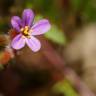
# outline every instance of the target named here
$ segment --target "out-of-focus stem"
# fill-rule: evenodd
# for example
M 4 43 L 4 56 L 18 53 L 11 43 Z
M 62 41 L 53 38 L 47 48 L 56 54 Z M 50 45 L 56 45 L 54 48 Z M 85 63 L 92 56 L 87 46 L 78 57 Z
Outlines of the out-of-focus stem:
M 44 45 L 43 53 L 49 61 L 52 65 L 53 63 L 53 67 L 54 65 L 56 69 L 62 74 L 63 74 L 63 76 L 67 78 L 73 86 L 75 86 L 78 91 L 80 94 L 80 96 L 95 96 L 93 92 L 91 92 L 91 91 L 82 81 L 81 79 L 80 81 L 80 79 L 72 69 L 65 67 L 64 61 L 63 60 L 56 52 L 53 48 L 48 42 L 44 42 L 42 41 Z
M 64 70 L 64 74 L 65 78 L 67 78 L 73 86 L 75 86 L 78 91 L 80 94 L 80 96 L 94 96 L 96 95 L 92 92 L 91 91 L 85 84 L 83 81 L 82 83 L 82 81 L 76 74 L 73 70 L 69 68 L 65 68 Z

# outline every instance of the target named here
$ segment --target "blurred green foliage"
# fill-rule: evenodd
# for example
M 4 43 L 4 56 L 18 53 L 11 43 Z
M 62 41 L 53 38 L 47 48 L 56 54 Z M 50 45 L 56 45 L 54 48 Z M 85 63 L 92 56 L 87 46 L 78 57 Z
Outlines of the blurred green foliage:
M 62 80 L 64 81 L 59 82 L 55 85 L 54 86 L 52 90 L 55 94 L 59 94 L 60 93 L 64 94 L 64 96 L 79 96 L 75 90 L 72 86 L 67 80 Z
M 82 15 L 82 16 L 86 21 L 91 22 L 95 22 L 96 20 L 96 0 L 71 0 L 71 3 L 74 10 L 78 12 L 76 13 L 80 12 Z
M 45 34 L 45 37 L 49 39 L 58 44 L 65 45 L 66 43 L 66 37 L 63 33 L 56 25 L 52 25 L 51 28 L 51 30 Z
M 37 13 L 42 14 L 47 17 L 51 19 L 51 21 L 54 21 L 56 23 L 60 21 L 61 15 L 60 17 L 61 13 L 59 15 L 60 10 L 59 9 L 55 4 L 55 1 L 58 2 L 55 0 L 27 0 L 25 3 L 25 7 L 27 8 L 31 8 L 35 10 Z
M 25 6 L 26 4 L 26 7 L 32 8 L 36 9 L 35 8 L 39 11 L 41 11 L 41 13 L 48 15 L 50 17 L 52 18 L 50 19 L 54 19 L 56 20 L 57 18 L 57 21 L 59 17 L 59 20 L 61 16 L 62 17 L 61 15 L 63 14 L 63 16 L 66 15 L 64 8 L 64 6 L 60 5 L 62 6 L 62 10 L 61 11 L 59 7 L 61 6 L 59 5 L 61 1 L 62 4 L 62 1 L 65 1 L 64 3 L 67 1 L 65 0 L 58 0 L 60 1 L 54 0 L 27 0 Z M 69 9 L 71 13 L 72 11 L 74 15 L 75 14 L 74 11 L 77 13 L 79 13 L 79 11 L 82 15 L 82 17 L 84 17 L 86 21 L 95 21 L 96 19 L 96 7 L 95 3 L 96 5 L 96 0 L 68 0 L 70 4 L 70 9 Z M 56 4 L 57 1 L 57 6 Z M 64 19 L 63 17 L 62 19 Z
M 89 2 L 87 2 L 87 6 L 86 4 L 83 12 L 84 16 L 86 16 L 86 19 L 89 21 L 94 21 L 95 23 L 96 19 L 96 0 L 89 0 Z
M 72 8 L 73 6 L 74 10 L 76 10 L 80 7 L 82 0 L 71 0 Z

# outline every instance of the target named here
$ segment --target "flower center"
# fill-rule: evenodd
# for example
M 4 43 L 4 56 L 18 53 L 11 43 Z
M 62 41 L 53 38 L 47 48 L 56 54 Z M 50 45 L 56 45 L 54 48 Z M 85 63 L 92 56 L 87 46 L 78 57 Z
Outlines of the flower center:
M 23 27 L 25 28 L 21 28 L 21 33 L 22 31 L 23 36 L 27 37 L 31 37 L 29 35 L 29 27 L 27 26 Z

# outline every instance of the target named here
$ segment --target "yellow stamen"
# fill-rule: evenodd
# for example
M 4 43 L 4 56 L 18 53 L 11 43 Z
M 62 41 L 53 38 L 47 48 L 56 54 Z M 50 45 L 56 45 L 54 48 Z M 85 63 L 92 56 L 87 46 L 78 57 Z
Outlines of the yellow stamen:
M 29 27 L 27 26 L 23 27 L 25 28 L 21 28 L 21 31 L 23 35 L 22 37 L 25 38 L 25 37 L 30 38 L 30 37 L 29 33 L 30 35 L 29 31 Z
M 28 34 L 29 27 L 27 26 L 25 26 L 24 33 L 24 34 Z

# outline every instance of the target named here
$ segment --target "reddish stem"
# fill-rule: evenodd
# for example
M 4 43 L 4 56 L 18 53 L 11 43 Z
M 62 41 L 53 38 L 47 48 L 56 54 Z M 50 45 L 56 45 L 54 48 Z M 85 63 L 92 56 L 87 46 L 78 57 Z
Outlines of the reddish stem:
M 71 82 L 73 86 L 75 86 L 80 94 L 80 96 L 95 96 L 93 92 L 90 91 L 90 90 L 80 79 L 72 69 L 65 67 L 63 59 L 57 54 L 59 53 L 56 53 L 56 52 L 52 46 L 47 42 L 44 41 L 46 40 L 42 40 L 42 41 L 44 45 L 43 52 L 44 56 L 48 59 L 51 64 L 53 64 L 53 67 L 54 65 L 56 69 L 62 74 L 64 75 L 62 76 L 65 76 L 70 82 L 70 84 Z

